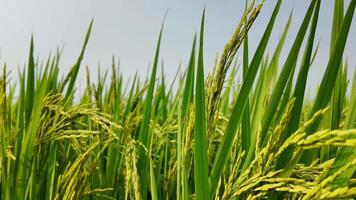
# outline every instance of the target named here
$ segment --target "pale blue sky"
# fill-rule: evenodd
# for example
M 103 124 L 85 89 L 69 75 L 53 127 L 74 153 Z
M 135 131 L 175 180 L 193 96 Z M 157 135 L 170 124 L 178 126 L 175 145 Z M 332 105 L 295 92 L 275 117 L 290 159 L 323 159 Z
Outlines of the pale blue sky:
M 1 7 L 0 18 L 0 35 L 1 63 L 6 61 L 11 70 L 13 78 L 17 76 L 17 66 L 23 66 L 27 59 L 30 36 L 32 32 L 35 40 L 35 52 L 41 59 L 45 60 L 50 51 L 54 51 L 57 46 L 64 46 L 63 58 L 61 62 L 61 71 L 65 73 L 74 62 L 80 50 L 86 29 L 91 19 L 95 19 L 92 35 L 85 56 L 83 64 L 88 64 L 95 75 L 99 61 L 104 69 L 110 67 L 112 54 L 120 58 L 122 69 L 126 77 L 132 75 L 137 71 L 144 76 L 149 61 L 152 61 L 158 33 L 165 10 L 169 9 L 163 36 L 161 54 L 165 62 L 167 78 L 172 78 L 180 62 L 185 67 L 187 62 L 194 33 L 198 31 L 202 9 L 206 4 L 205 59 L 206 72 L 211 71 L 213 61 L 216 53 L 221 52 L 232 33 L 243 12 L 245 0 L 228 0 L 224 1 L 210 0 L 203 1 L 173 0 L 70 0 L 0 0 Z M 322 0 L 322 4 L 316 39 L 321 44 L 317 59 L 311 70 L 309 81 L 309 88 L 314 88 L 317 82 L 319 82 L 326 66 L 329 52 L 330 33 L 334 0 Z M 286 47 L 283 52 L 281 64 L 286 56 L 308 6 L 309 0 L 284 0 L 275 27 L 268 50 L 272 53 L 292 9 L 295 8 L 290 32 L 287 38 Z M 249 34 L 251 51 L 253 52 L 264 30 L 276 0 L 266 0 L 265 6 Z M 350 65 L 350 77 L 356 65 L 356 20 L 354 18 L 345 53 Z

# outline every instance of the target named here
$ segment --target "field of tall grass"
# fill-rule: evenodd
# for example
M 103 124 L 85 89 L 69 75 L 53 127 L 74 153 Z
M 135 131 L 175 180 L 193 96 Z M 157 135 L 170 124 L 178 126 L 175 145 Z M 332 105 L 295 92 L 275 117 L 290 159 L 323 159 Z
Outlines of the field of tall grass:
M 81 52 L 69 73 L 62 77 L 59 64 L 61 51 L 50 57 L 42 64 L 34 59 L 35 44 L 31 38 L 27 67 L 19 70 L 17 83 L 11 82 L 6 65 L 1 66 L 0 96 L 0 195 L 2 200 L 19 200 L 118 199 L 200 199 L 352 199 L 356 197 L 356 75 L 347 74 L 348 64 L 343 54 L 349 35 L 356 4 L 356 0 L 350 0 L 346 8 L 343 0 L 334 1 L 330 55 L 323 77 L 312 99 L 305 99 L 307 79 L 318 50 L 315 40 L 321 0 L 312 0 L 290 48 L 284 47 L 292 17 L 286 20 L 286 25 L 275 50 L 269 57 L 266 51 L 283 0 L 278 0 L 255 52 L 249 55 L 248 32 L 263 7 L 263 1 L 246 4 L 246 10 L 229 41 L 216 60 L 213 72 L 204 74 L 204 10 L 202 16 L 199 34 L 193 39 L 189 63 L 185 71 L 179 71 L 173 81 L 166 81 L 164 71 L 160 72 L 159 57 L 163 24 L 159 35 L 151 73 L 145 77 L 136 76 L 128 82 L 123 82 L 124 74 L 120 73 L 118 62 L 113 59 L 111 71 L 98 73 L 98 81 L 92 81 L 89 68 L 87 72 L 85 93 L 79 94 L 76 89 L 78 74 L 94 22 L 89 25 Z M 289 54 L 285 60 L 280 59 L 282 50 Z M 237 53 L 241 53 L 241 60 L 237 60 Z M 243 77 L 238 79 L 240 73 Z

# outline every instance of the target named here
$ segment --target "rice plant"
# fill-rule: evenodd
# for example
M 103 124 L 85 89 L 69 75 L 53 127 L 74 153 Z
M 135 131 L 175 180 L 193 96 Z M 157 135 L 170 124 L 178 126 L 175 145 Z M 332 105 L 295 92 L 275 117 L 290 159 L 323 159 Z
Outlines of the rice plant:
M 194 36 L 186 70 L 177 72 L 175 80 L 167 83 L 163 69 L 159 76 L 160 47 L 164 33 L 163 23 L 158 38 L 151 74 L 143 78 L 136 75 L 131 81 L 124 83 L 119 64 L 113 57 L 111 70 L 103 72 L 99 70 L 97 82 L 92 82 L 88 67 L 85 91 L 80 95 L 76 90 L 78 75 L 93 26 L 93 20 L 89 25 L 80 54 L 68 74 L 62 77 L 60 70 L 61 49 L 42 64 L 34 59 L 35 45 L 31 37 L 27 67 L 19 70 L 17 83 L 11 82 L 6 64 L 2 65 L 2 73 L 0 81 L 0 195 L 3 200 L 22 199 L 36 200 L 65 199 L 201 199 L 356 199 L 356 75 L 347 74 L 348 63 L 343 56 L 349 34 L 356 5 L 356 0 L 350 0 L 346 9 L 343 0 L 334 1 L 330 54 L 324 75 L 313 99 L 305 98 L 306 83 L 318 51 L 315 39 L 322 0 L 311 0 L 290 50 L 284 45 L 293 16 L 285 20 L 285 27 L 271 58 L 266 53 L 283 0 L 277 0 L 255 52 L 249 56 L 249 32 L 264 5 L 263 1 L 248 4 L 230 39 L 216 60 L 213 71 L 206 73 L 204 59 L 204 30 L 206 10 L 202 13 L 200 31 Z M 283 61 L 280 56 L 282 51 L 287 52 L 287 58 Z M 243 58 L 240 62 L 238 54 Z

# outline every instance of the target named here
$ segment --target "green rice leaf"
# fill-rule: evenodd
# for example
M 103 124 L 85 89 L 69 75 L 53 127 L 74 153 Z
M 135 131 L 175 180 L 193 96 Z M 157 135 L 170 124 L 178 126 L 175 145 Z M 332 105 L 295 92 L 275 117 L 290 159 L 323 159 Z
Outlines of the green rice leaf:
M 341 65 L 342 58 L 346 44 L 356 4 L 356 0 L 352 0 L 350 3 L 346 13 L 336 42 L 335 47 L 328 63 L 327 68 L 325 72 L 319 89 L 310 115 L 311 116 L 316 112 L 321 109 L 325 107 L 331 99 L 331 95 L 335 85 L 335 81 L 337 77 L 338 72 Z M 309 150 L 311 151 L 305 151 L 301 159 L 303 163 L 311 163 L 316 156 L 317 152 Z M 315 123 L 308 129 L 308 133 L 315 132 L 319 124 L 321 119 L 319 119 L 317 123 Z
M 196 86 L 195 109 L 196 107 L 195 115 L 194 138 L 195 143 L 194 148 L 194 178 L 196 198 L 198 200 L 202 200 L 209 199 L 208 165 L 207 142 L 206 112 L 205 107 L 205 98 L 204 75 L 203 52 L 203 43 L 204 23 L 205 11 L 204 9 L 201 21 L 201 25 L 199 43 L 199 48 L 197 68 L 196 82 Z
M 150 80 L 144 106 L 143 120 L 139 132 L 138 141 L 147 148 L 149 147 L 149 142 L 150 134 L 149 125 L 151 117 L 153 96 L 155 84 L 157 70 L 161 40 L 163 30 L 163 26 L 164 22 L 163 21 L 159 35 L 155 54 L 154 61 L 150 78 Z M 138 152 L 139 158 L 137 166 L 139 171 L 141 187 L 141 195 L 143 199 L 147 199 L 148 190 L 149 164 L 146 153 L 142 146 L 139 146 L 139 150 Z

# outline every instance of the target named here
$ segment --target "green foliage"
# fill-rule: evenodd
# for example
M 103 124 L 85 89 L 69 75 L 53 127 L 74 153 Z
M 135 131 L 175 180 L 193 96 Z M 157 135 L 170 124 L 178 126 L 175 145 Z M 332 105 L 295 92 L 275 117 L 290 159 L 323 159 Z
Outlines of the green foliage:
M 268 199 L 353 199 L 356 195 L 355 179 L 356 151 L 356 71 L 352 78 L 347 74 L 348 64 L 343 55 L 354 15 L 356 0 L 350 1 L 344 14 L 344 1 L 335 1 L 332 31 L 329 61 L 314 100 L 305 97 L 309 70 L 313 67 L 318 48 L 314 43 L 322 0 L 312 0 L 284 63 L 280 67 L 281 55 L 292 19 L 291 13 L 271 59 L 266 53 L 283 0 L 278 0 L 255 52 L 250 52 L 248 33 L 263 6 L 264 1 L 246 4 L 246 9 L 232 36 L 216 59 L 214 70 L 205 77 L 204 50 L 204 31 L 205 9 L 202 16 L 199 37 L 194 36 L 186 71 L 179 71 L 171 84 L 165 78 L 163 60 L 161 75 L 157 74 L 163 26 L 160 30 L 151 73 L 142 80 L 137 74 L 126 82 L 120 68 L 120 63 L 113 58 L 111 69 L 103 72 L 99 65 L 96 83 L 92 83 L 88 67 L 84 94 L 76 95 L 76 82 L 93 25 L 91 21 L 79 56 L 69 73 L 61 78 L 59 62 L 63 51 L 58 50 L 53 56 L 49 56 L 43 65 L 34 59 L 36 46 L 31 36 L 28 62 L 23 71 L 19 71 L 17 84 L 11 83 L 5 63 L 0 80 L 0 198 L 5 200 L 96 199 Z M 241 49 L 242 56 L 242 71 L 238 57 Z M 353 83 L 348 87 L 349 79 Z

